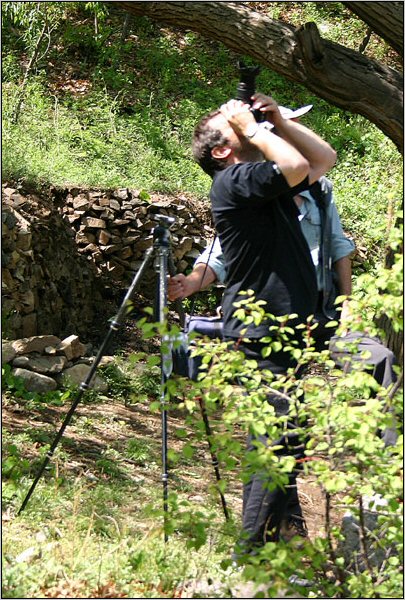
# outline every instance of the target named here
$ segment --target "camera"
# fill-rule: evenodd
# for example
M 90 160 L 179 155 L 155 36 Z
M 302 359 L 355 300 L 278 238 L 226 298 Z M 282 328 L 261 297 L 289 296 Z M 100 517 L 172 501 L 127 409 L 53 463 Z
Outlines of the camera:
M 240 100 L 252 106 L 252 96 L 255 92 L 255 80 L 260 70 L 260 66 L 249 67 L 245 65 L 241 60 L 238 64 L 240 75 L 240 80 L 237 86 L 236 99 Z M 264 121 L 265 117 L 264 113 L 256 109 L 251 109 L 255 119 L 259 123 Z

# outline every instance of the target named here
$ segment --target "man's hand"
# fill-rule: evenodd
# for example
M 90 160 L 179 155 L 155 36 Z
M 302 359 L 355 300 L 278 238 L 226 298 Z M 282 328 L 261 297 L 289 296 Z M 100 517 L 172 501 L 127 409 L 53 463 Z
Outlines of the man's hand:
M 291 188 L 302 182 L 309 173 L 309 162 L 295 146 L 264 128 L 260 128 L 256 122 L 248 104 L 238 100 L 232 100 L 221 106 L 220 110 L 221 114 L 226 120 L 237 136 L 247 138 L 250 144 L 260 151 L 266 161 L 275 161 L 279 168 Z M 250 155 L 246 152 L 246 148 L 240 143 L 240 148 L 234 147 L 230 143 L 222 147 L 215 147 L 211 154 L 217 158 L 228 158 L 228 163 L 233 157 L 234 162 L 250 162 Z M 282 118 L 277 105 L 273 99 L 260 94 L 255 95 L 256 101 L 267 114 L 271 113 L 271 118 L 274 124 L 284 123 L 288 122 Z M 249 127 L 256 124 L 257 128 L 252 134 L 248 135 Z M 226 137 L 227 133 L 226 128 L 219 128 Z M 254 162 L 263 160 L 255 157 Z M 228 153 L 223 153 L 224 148 Z
M 183 274 L 178 274 L 169 278 L 168 283 L 168 299 L 172 301 L 185 298 L 205 288 L 213 283 L 217 278 L 214 270 L 205 263 L 198 263 L 190 274 L 186 276 Z
M 174 276 L 169 278 L 168 283 L 168 299 L 172 301 L 185 298 L 197 291 L 195 282 L 188 277 L 183 274 L 178 274 Z
M 349 299 L 345 299 L 342 304 L 341 312 L 340 317 L 339 330 L 343 338 L 350 330 L 352 322 L 353 317 L 350 305 Z
M 345 337 L 350 331 L 359 331 L 358 325 L 362 323 L 361 316 L 354 313 L 349 298 L 348 298 L 343 301 L 340 315 L 338 333 L 341 337 Z M 368 327 L 364 327 L 366 328 L 362 328 L 362 332 L 366 335 L 370 333 Z
M 253 103 L 252 108 L 264 113 L 266 120 L 273 124 L 276 127 L 284 120 L 280 112 L 277 104 L 274 99 L 261 93 L 257 93 L 252 96 Z
M 223 116 L 228 122 L 237 135 L 245 136 L 246 131 L 249 125 L 254 124 L 255 120 L 249 105 L 239 100 L 231 100 L 220 107 L 220 111 Z

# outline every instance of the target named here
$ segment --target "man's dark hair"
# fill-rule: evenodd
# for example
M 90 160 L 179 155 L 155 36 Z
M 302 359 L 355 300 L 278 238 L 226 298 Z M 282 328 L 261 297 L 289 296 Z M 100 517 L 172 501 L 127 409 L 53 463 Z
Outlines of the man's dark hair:
M 192 150 L 194 158 L 205 172 L 212 177 L 216 171 L 223 170 L 226 166 L 226 162 L 222 159 L 217 159 L 212 156 L 211 151 L 216 146 L 221 146 L 230 142 L 218 129 L 214 129 L 209 125 L 209 121 L 220 113 L 218 108 L 207 115 L 203 117 L 195 128 L 192 143 Z

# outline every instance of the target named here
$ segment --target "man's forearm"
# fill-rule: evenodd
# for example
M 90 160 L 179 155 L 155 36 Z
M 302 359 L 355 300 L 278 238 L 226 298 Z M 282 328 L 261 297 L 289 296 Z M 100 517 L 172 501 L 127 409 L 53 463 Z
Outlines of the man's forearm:
M 299 151 L 296 147 L 287 140 L 282 138 L 263 128 L 258 128 L 257 132 L 250 142 L 260 150 L 266 160 L 276 162 L 283 175 L 291 187 L 295 186 L 303 180 L 309 174 L 309 161 Z
M 179 274 L 169 278 L 168 287 L 168 297 L 170 301 L 187 297 L 211 285 L 216 279 L 215 271 L 210 267 L 204 263 L 200 263 L 195 266 L 192 272 L 188 275 Z
M 337 276 L 339 292 L 340 295 L 350 296 L 352 291 L 352 278 L 351 259 L 347 256 L 336 261 L 333 265 L 335 271 Z
M 291 120 L 285 119 L 282 124 L 277 124 L 277 133 L 292 145 L 308 160 L 310 167 L 309 182 L 312 183 L 317 180 L 328 171 L 332 168 L 336 160 L 336 153 L 331 146 L 314 132 L 301 124 Z
M 204 289 L 209 286 L 216 281 L 217 278 L 215 273 L 212 268 L 207 265 L 203 263 L 199 263 L 194 267 L 192 272 L 187 277 L 193 285 L 194 293 L 200 290 Z

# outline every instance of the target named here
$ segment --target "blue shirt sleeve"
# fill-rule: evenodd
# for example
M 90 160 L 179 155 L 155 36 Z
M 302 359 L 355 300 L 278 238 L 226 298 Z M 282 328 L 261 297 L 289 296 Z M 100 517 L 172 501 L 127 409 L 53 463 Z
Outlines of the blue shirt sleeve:
M 217 237 L 214 242 L 215 243 L 210 243 L 198 258 L 196 259 L 195 264 L 196 265 L 201 263 L 206 264 L 215 272 L 217 278 L 220 283 L 224 283 L 226 279 L 226 273 L 224 257 L 222 251 L 219 240 Z
M 303 233 L 308 243 L 311 252 L 318 251 L 321 238 L 321 218 L 319 210 L 314 199 L 308 191 L 300 193 L 305 200 L 304 206 L 300 207 L 301 216 L 300 220 Z M 345 235 L 333 197 L 328 207 L 328 214 L 331 224 L 331 233 L 330 256 L 333 263 L 342 258 L 351 254 L 355 249 L 355 243 Z M 314 266 L 318 266 L 318 259 L 313 253 Z
M 333 198 L 329 206 L 331 222 L 331 253 L 332 263 L 333 263 L 342 258 L 350 255 L 355 249 L 355 243 L 344 234 L 339 216 Z

